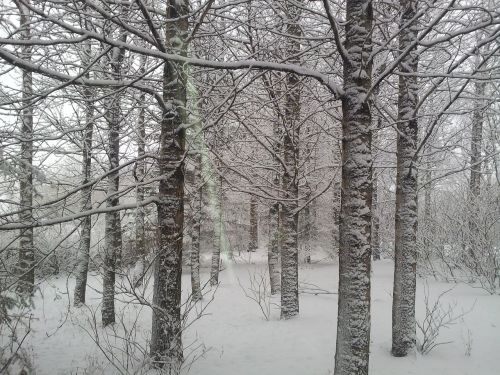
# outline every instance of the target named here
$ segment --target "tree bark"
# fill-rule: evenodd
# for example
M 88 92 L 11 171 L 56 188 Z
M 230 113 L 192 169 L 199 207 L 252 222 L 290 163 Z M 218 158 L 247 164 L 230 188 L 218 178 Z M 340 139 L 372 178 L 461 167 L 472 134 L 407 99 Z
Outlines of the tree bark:
M 280 222 L 280 206 L 279 202 L 273 202 L 270 208 L 270 236 L 268 248 L 268 262 L 270 281 L 271 294 L 274 295 L 281 292 L 279 256 L 280 258 L 280 233 L 281 229 Z
M 215 236 L 214 240 L 215 244 L 213 253 L 212 254 L 211 264 L 210 283 L 213 287 L 219 283 L 219 277 L 221 262 L 221 253 L 223 250 L 223 216 L 222 212 L 223 208 L 223 192 L 222 194 L 223 182 L 222 177 L 218 180 L 220 181 L 219 192 L 214 186 L 214 196 L 216 196 L 215 213 L 215 230 L 214 232 Z
M 347 55 L 344 59 L 344 95 L 342 99 L 342 110 L 343 114 L 342 125 L 343 132 L 341 210 L 340 217 L 339 286 L 337 332 L 335 363 L 335 375 L 367 375 L 369 363 L 370 325 L 371 220 L 372 183 L 371 132 L 371 115 L 368 101 L 364 98 L 371 85 L 371 63 L 366 61 L 371 52 L 372 46 L 371 37 L 373 17 L 372 2 L 368 0 L 346 0 L 345 47 Z
M 33 223 L 33 113 L 32 99 L 33 95 L 33 85 L 32 72 L 23 69 L 22 74 L 22 92 L 21 131 L 22 138 L 21 147 L 21 153 L 20 178 L 19 182 L 20 188 L 20 207 L 19 222 L 26 224 Z M 34 244 L 33 227 L 21 230 L 19 237 L 19 264 L 18 268 L 19 276 L 18 290 L 23 294 L 32 295 L 34 292 L 35 274 L 35 249 Z M 29 40 L 31 36 L 31 20 L 29 8 L 25 5 L 19 3 L 21 35 L 21 39 L 25 40 Z M 24 61 L 31 61 L 32 53 L 32 46 L 27 44 L 22 46 L 21 54 Z M 30 1 L 25 1 L 28 5 Z
M 372 248 L 373 260 L 381 260 L 380 241 L 380 223 L 379 219 L 378 184 L 378 173 L 377 169 L 373 169 L 372 178 L 372 217 L 371 244 Z M 380 119 L 378 118 L 376 119 L 377 124 L 372 133 L 372 144 L 377 146 L 378 137 L 378 133 L 380 128 Z M 376 153 L 372 153 L 374 162 L 375 164 L 376 157 Z M 371 148 L 374 149 L 375 147 Z
M 170 61 L 164 61 L 163 96 L 166 106 L 163 114 L 160 137 L 159 168 L 161 179 L 159 185 L 157 209 L 158 215 L 158 227 L 159 249 L 155 255 L 152 331 L 150 352 L 156 367 L 162 367 L 164 372 L 171 375 L 179 374 L 183 360 L 181 306 L 182 245 L 183 241 L 184 207 L 184 173 L 185 131 L 180 125 L 186 122 L 186 78 L 184 65 Z M 167 7 L 166 46 L 168 50 L 185 56 L 187 49 L 186 41 L 188 30 L 188 21 L 187 17 L 189 5 L 187 1 L 169 0 Z
M 121 219 L 119 210 L 112 212 L 107 212 L 105 216 L 105 244 L 103 268 L 103 300 L 101 309 L 102 313 L 102 324 L 106 326 L 115 322 L 115 308 L 114 303 L 116 270 L 121 261 L 122 236 L 121 233 Z M 109 98 L 106 104 L 107 106 L 106 120 L 108 124 L 108 149 L 109 169 L 107 181 L 108 185 L 107 190 L 107 199 L 106 203 L 107 207 L 115 207 L 119 205 L 119 198 L 117 194 L 119 190 L 119 171 L 120 133 L 121 116 L 120 93 L 114 93 Z M 110 69 L 112 78 L 116 79 L 120 79 L 125 50 L 116 47 L 111 51 L 110 62 Z M 127 38 L 127 33 L 121 30 L 120 41 L 125 42 Z
M 269 270 L 271 294 L 274 295 L 281 292 L 280 254 L 281 250 L 281 232 L 282 228 L 281 223 L 281 205 L 279 201 L 273 201 L 271 205 L 269 212 L 270 219 L 268 253 L 268 266 Z M 273 185 L 277 190 L 280 186 L 280 174 L 279 172 L 282 168 L 279 159 L 282 155 L 282 132 L 277 120 L 273 125 L 273 134 L 274 138 L 273 145 L 273 152 L 274 166 L 276 169 L 274 176 Z M 269 92 L 272 99 L 275 99 L 274 91 L 269 86 Z M 277 111 L 278 117 L 281 111 Z
M 195 135 L 194 143 L 196 152 L 195 157 L 194 184 L 196 191 L 193 196 L 193 220 L 191 238 L 192 241 L 191 246 L 190 257 L 192 297 L 193 301 L 198 301 L 202 299 L 200 276 L 200 249 L 201 227 L 202 216 L 203 198 L 202 173 L 202 128 L 201 119 L 198 120 L 194 129 Z
M 102 314 L 102 324 L 106 326 L 115 322 L 115 308 L 114 304 L 116 271 L 117 265 L 117 256 L 121 249 L 121 230 L 120 215 L 119 211 L 105 213 L 105 243 L 103 271 L 103 291 Z M 108 141 L 109 147 L 108 151 L 109 165 L 110 172 L 108 174 L 107 207 L 115 207 L 119 205 L 119 199 L 117 195 L 119 188 L 119 172 L 117 169 L 119 165 L 119 153 L 120 109 L 118 101 L 119 99 L 115 96 L 110 104 L 110 113 L 108 119 Z
M 92 90 L 86 86 L 83 89 L 83 94 L 85 113 L 85 129 L 83 133 L 82 152 L 82 188 L 81 193 L 82 207 L 82 211 L 89 211 L 92 207 L 92 186 L 84 186 L 89 183 L 91 179 L 92 153 L 92 143 L 94 124 L 94 106 L 92 101 L 93 97 Z M 87 216 L 82 219 L 81 226 L 81 234 L 78 252 L 77 263 L 75 272 L 76 276 L 76 282 L 74 292 L 74 306 L 81 306 L 85 303 L 88 269 L 90 256 L 91 234 L 91 216 Z M 90 43 L 87 43 L 83 52 L 85 56 L 81 59 L 85 68 L 90 60 L 91 50 Z
M 302 243 L 305 263 L 310 264 L 311 262 L 311 242 L 313 223 L 312 224 L 313 219 L 313 215 L 311 213 L 311 209 L 312 201 L 303 209 L 302 221 L 303 219 L 303 226 Z M 311 195 L 307 195 L 305 199 L 309 199 Z
M 416 339 L 415 305 L 417 250 L 417 205 L 418 187 L 417 170 L 415 157 L 418 145 L 418 124 L 416 114 L 416 110 L 418 102 L 418 83 L 416 75 L 408 75 L 399 77 L 398 112 L 397 163 L 396 190 L 395 236 L 395 260 L 392 319 L 392 354 L 397 357 L 405 356 L 414 348 Z M 416 22 L 409 23 L 415 17 L 417 10 L 417 2 L 413 0 L 400 0 L 400 12 L 401 12 L 399 41 L 400 51 L 404 50 L 416 40 L 418 32 Z M 416 74 L 418 66 L 418 54 L 415 46 L 410 53 L 401 61 L 400 70 L 405 73 Z
M 300 79 L 296 73 L 287 73 L 286 80 L 285 109 L 283 143 L 283 156 L 285 169 L 282 176 L 282 187 L 284 194 L 282 204 L 282 224 L 281 265 L 282 269 L 281 278 L 281 319 L 289 319 L 299 315 L 298 278 L 298 179 L 299 136 L 300 122 Z M 287 31 L 288 37 L 287 44 L 287 51 L 290 62 L 299 63 L 297 55 L 300 51 L 300 42 L 298 38 L 301 34 L 300 23 L 300 8 L 292 4 L 287 4 Z
M 145 102 L 146 98 L 144 93 L 141 93 L 138 103 L 140 107 L 139 111 L 137 127 L 137 160 L 135 173 L 137 186 L 136 191 L 137 206 L 135 220 L 135 253 L 136 261 L 134 273 L 134 278 L 133 282 L 135 287 L 142 285 L 145 271 L 146 255 L 146 230 L 145 225 L 146 207 L 140 205 L 145 198 L 145 187 L 143 184 L 146 172 L 146 165 L 144 157 L 145 153 L 146 124 L 145 117 Z M 145 59 L 141 62 L 145 65 Z M 144 74 L 144 70 L 140 71 Z
M 250 210 L 249 214 L 250 218 L 250 239 L 248 247 L 248 251 L 253 252 L 257 250 L 258 246 L 258 212 L 257 214 L 258 204 L 256 198 L 252 195 L 250 198 Z
M 481 182 L 482 164 L 481 160 L 483 132 L 483 109 L 481 105 L 485 94 L 485 89 L 486 83 L 483 81 L 475 81 L 474 86 L 475 95 L 477 98 L 477 104 L 473 112 L 472 120 L 470 162 L 470 175 L 468 201 L 469 205 L 469 215 L 468 219 L 469 237 L 468 246 L 469 252 L 468 256 L 470 257 L 469 262 L 472 269 L 476 272 L 481 273 L 479 261 L 479 253 L 482 249 L 479 241 L 480 235 L 478 208 L 478 201 L 481 191 Z M 476 64 L 480 66 L 480 55 L 478 50 Z

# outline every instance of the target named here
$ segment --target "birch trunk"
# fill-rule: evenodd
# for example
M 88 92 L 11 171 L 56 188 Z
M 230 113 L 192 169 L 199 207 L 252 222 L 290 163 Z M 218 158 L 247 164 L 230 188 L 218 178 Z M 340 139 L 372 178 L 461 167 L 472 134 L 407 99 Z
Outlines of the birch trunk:
M 84 186 L 89 183 L 91 179 L 92 153 L 92 143 L 94 124 L 94 110 L 92 90 L 88 87 L 83 87 L 83 94 L 85 113 L 85 129 L 83 134 L 82 151 L 82 184 L 81 197 L 82 211 L 89 211 L 92 207 L 92 186 Z M 91 216 L 87 216 L 82 219 L 81 226 L 81 235 L 78 252 L 77 263 L 75 272 L 76 276 L 76 280 L 74 292 L 74 306 L 80 306 L 86 303 L 86 293 L 87 279 L 90 255 L 91 235 Z M 85 47 L 82 61 L 84 66 L 87 66 L 90 58 L 91 51 L 90 42 Z
M 417 249 L 417 202 L 418 184 L 416 162 L 415 157 L 418 145 L 418 126 L 416 112 L 418 101 L 418 84 L 416 75 L 411 76 L 407 75 L 399 77 L 398 114 L 397 163 L 396 190 L 395 234 L 395 260 L 392 319 L 392 354 L 397 357 L 405 356 L 414 348 L 416 339 L 415 304 Z M 401 17 L 400 22 L 399 47 L 402 52 L 417 39 L 416 23 L 408 24 L 415 17 L 417 10 L 417 4 L 415 0 L 400 0 L 400 7 Z M 418 49 L 414 48 L 401 62 L 400 71 L 411 74 L 417 72 L 418 64 Z
M 162 367 L 164 372 L 170 375 L 179 375 L 183 360 L 181 306 L 182 245 L 183 241 L 184 207 L 184 172 L 185 130 L 178 127 L 186 122 L 186 77 L 183 65 L 175 62 L 164 61 L 163 98 L 166 105 L 161 125 L 159 160 L 159 171 L 162 178 L 159 183 L 158 200 L 157 204 L 159 249 L 155 255 L 152 330 L 151 345 L 150 352 L 156 367 Z M 167 16 L 166 31 L 166 46 L 169 51 L 185 55 L 187 50 L 186 40 L 188 31 L 188 20 L 185 16 L 188 12 L 189 3 L 185 1 L 169 0 L 166 12 Z
M 342 125 L 343 132 L 341 209 L 340 218 L 339 285 L 337 332 L 335 363 L 335 375 L 367 375 L 369 363 L 370 325 L 371 220 L 371 202 L 372 198 L 371 117 L 369 104 L 365 98 L 371 84 L 371 63 L 366 61 L 372 50 L 371 38 L 373 15 L 371 0 L 346 0 L 345 47 L 347 56 L 344 60 L 344 95 L 342 99 L 342 110 L 343 114 Z
M 33 221 L 32 211 L 33 201 L 33 108 L 32 104 L 33 86 L 32 73 L 23 69 L 22 74 L 22 92 L 21 131 L 22 137 L 21 148 L 20 181 L 19 179 L 20 191 L 20 208 L 19 221 L 24 224 L 31 224 Z M 33 233 L 33 227 L 21 230 L 19 237 L 19 279 L 18 288 L 21 293 L 31 295 L 34 293 L 35 272 L 35 251 Z M 30 15 L 30 11 L 26 5 L 19 4 L 21 35 L 21 39 L 25 40 L 29 40 L 31 36 Z M 24 61 L 31 62 L 32 52 L 32 48 L 29 44 L 21 46 L 21 54 Z M 25 2 L 29 5 L 29 1 Z

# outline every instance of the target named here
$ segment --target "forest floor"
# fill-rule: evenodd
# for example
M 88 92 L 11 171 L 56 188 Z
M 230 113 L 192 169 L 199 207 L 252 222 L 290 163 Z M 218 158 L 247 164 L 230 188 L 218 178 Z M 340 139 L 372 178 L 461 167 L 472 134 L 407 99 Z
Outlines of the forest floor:
M 220 276 L 220 286 L 214 291 L 207 291 L 202 302 L 192 305 L 183 338 L 188 366 L 185 373 L 196 375 L 323 375 L 333 374 L 337 311 L 337 295 L 325 292 L 337 293 L 338 265 L 322 262 L 300 266 L 299 275 L 301 288 L 299 317 L 288 321 L 280 321 L 275 297 L 271 300 L 269 320 L 266 320 L 258 304 L 244 294 L 251 295 L 250 279 L 259 282 L 267 279 L 263 253 L 243 256 L 225 267 Z M 499 375 L 498 356 L 500 352 L 500 297 L 466 284 L 453 284 L 438 282 L 433 279 L 418 279 L 417 318 L 422 321 L 425 315 L 427 297 L 430 310 L 440 295 L 442 315 L 460 316 L 450 325 L 441 329 L 436 343 L 444 343 L 435 347 L 428 355 L 414 354 L 406 358 L 395 358 L 390 355 L 393 262 L 388 260 L 374 262 L 372 282 L 372 314 L 370 375 L 432 374 L 447 375 Z M 26 344 L 38 375 L 134 373 L 146 350 L 151 324 L 151 312 L 148 308 L 129 303 L 130 296 L 118 295 L 117 313 L 118 319 L 114 328 L 103 329 L 100 325 L 100 278 L 93 274 L 89 281 L 92 288 L 88 294 L 88 307 L 74 308 L 71 304 L 73 278 L 60 276 L 43 282 L 34 300 L 34 318 L 31 324 L 32 331 Z M 190 287 L 190 271 L 185 271 L 182 278 L 186 296 Z M 208 269 L 202 268 L 202 282 L 208 280 Z M 150 296 L 152 287 L 146 287 L 145 295 Z M 114 367 L 106 357 L 115 362 Z

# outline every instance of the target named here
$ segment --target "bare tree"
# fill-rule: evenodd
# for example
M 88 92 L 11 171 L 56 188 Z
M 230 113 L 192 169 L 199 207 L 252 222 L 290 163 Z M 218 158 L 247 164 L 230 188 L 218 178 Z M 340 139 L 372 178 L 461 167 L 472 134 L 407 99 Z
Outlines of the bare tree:
M 300 117 L 300 79 L 295 73 L 288 73 L 286 80 L 287 91 L 285 95 L 285 111 L 284 120 L 285 124 L 283 138 L 283 155 L 284 169 L 282 177 L 282 187 L 284 194 L 282 202 L 281 220 L 282 226 L 281 259 L 281 315 L 282 319 L 289 319 L 299 314 L 298 278 L 298 194 L 298 169 Z M 299 38 L 301 34 L 300 23 L 300 8 L 291 3 L 286 5 L 286 27 L 288 36 L 287 47 L 288 58 L 294 63 L 298 63 L 297 56 L 300 51 L 300 42 Z
M 119 211 L 106 212 L 105 218 L 106 222 L 105 229 L 105 246 L 103 268 L 103 292 L 102 315 L 102 322 L 104 326 L 111 324 L 115 322 L 115 308 L 114 304 L 115 292 L 115 282 L 117 267 L 121 264 L 122 236 L 121 219 Z M 106 101 L 106 113 L 105 117 L 108 125 L 108 148 L 107 152 L 109 161 L 109 165 L 107 193 L 107 207 L 115 207 L 119 205 L 119 181 L 120 127 L 122 120 L 122 113 L 119 93 L 112 93 Z M 125 49 L 116 47 L 112 49 L 109 63 L 110 69 L 110 76 L 114 79 L 119 80 L 122 75 L 122 66 L 125 55 Z M 119 30 L 120 35 L 119 40 L 125 43 L 127 39 L 127 32 L 124 30 Z
M 82 200 L 82 211 L 87 211 L 92 209 L 92 186 L 90 183 L 92 175 L 92 145 L 94 126 L 94 114 L 93 93 L 90 87 L 84 85 L 83 92 L 83 96 L 85 116 L 85 127 L 83 132 L 82 147 L 82 188 L 81 192 Z M 81 236 L 79 245 L 77 262 L 75 273 L 74 305 L 79 306 L 83 305 L 85 301 L 91 242 L 91 222 L 92 218 L 90 215 L 82 218 L 81 227 Z M 87 43 L 82 52 L 82 66 L 86 69 L 90 63 L 91 53 L 92 52 L 90 43 Z M 86 77 L 90 79 L 90 74 L 86 72 Z
M 159 158 L 158 163 L 161 177 L 157 200 L 159 248 L 155 256 L 154 272 L 153 317 L 152 322 L 151 355 L 156 366 L 161 367 L 169 374 L 179 374 L 183 358 L 181 330 L 182 325 L 180 308 L 181 300 L 182 248 L 184 216 L 184 168 L 185 129 L 177 130 L 186 120 L 186 71 L 183 65 L 167 59 L 164 63 L 163 80 L 163 99 L 167 105 L 164 110 L 161 125 Z M 167 22 L 165 27 L 166 41 L 166 49 L 182 56 L 186 56 L 188 25 L 188 2 L 170 0 L 167 7 Z
M 416 271 L 417 261 L 417 221 L 418 215 L 417 206 L 418 186 L 416 156 L 418 145 L 418 121 L 416 116 L 418 100 L 418 83 L 416 74 L 418 66 L 418 54 L 416 41 L 418 32 L 417 23 L 415 19 L 417 12 L 417 2 L 413 0 L 400 0 L 399 48 L 402 52 L 411 47 L 411 52 L 401 59 L 400 71 L 409 75 L 400 75 L 399 80 L 398 107 L 397 169 L 396 186 L 395 246 L 395 259 L 392 328 L 392 355 L 397 356 L 406 356 L 415 345 L 416 326 L 415 317 Z
M 200 247 L 203 200 L 202 161 L 202 141 L 203 137 L 202 128 L 202 123 L 201 118 L 197 117 L 193 128 L 194 136 L 193 147 L 194 145 L 194 172 L 193 185 L 195 190 L 192 197 L 192 206 L 193 210 L 192 217 L 191 242 L 190 257 L 192 298 L 195 302 L 200 300 L 202 298 L 200 278 Z
M 248 251 L 253 252 L 257 250 L 258 246 L 258 203 L 255 196 L 251 194 L 250 199 L 250 208 L 249 212 L 250 220 L 250 240 L 248 248 Z
M 371 228 L 372 170 L 371 147 L 371 114 L 366 95 L 371 85 L 372 63 L 367 58 L 372 51 L 371 34 L 373 17 L 372 2 L 368 0 L 347 0 L 346 7 L 345 40 L 344 45 L 338 43 L 337 47 L 343 54 L 343 74 L 344 94 L 342 98 L 342 120 L 343 138 L 342 161 L 342 180 L 340 226 L 339 277 L 339 287 L 337 333 L 335 361 L 335 371 L 337 375 L 368 374 L 370 335 L 370 312 Z
M 20 170 L 19 191 L 20 189 L 20 208 L 19 221 L 29 226 L 33 219 L 33 116 L 33 75 L 31 71 L 22 70 L 22 91 L 21 134 L 23 138 L 21 143 Z M 29 227 L 20 231 L 19 242 L 19 289 L 22 293 L 31 294 L 34 292 L 35 277 L 35 250 L 33 234 L 33 228 Z M 31 12 L 28 6 L 29 2 L 25 3 L 17 2 L 16 4 L 19 9 L 20 16 L 21 38 L 28 41 L 31 37 Z M 25 61 L 30 62 L 32 55 L 32 47 L 29 43 L 22 46 L 21 56 Z
M 137 206 L 135 220 L 135 248 L 136 264 L 134 278 L 133 282 L 135 286 L 141 286 L 145 271 L 146 256 L 147 252 L 146 247 L 146 228 L 145 224 L 146 212 L 146 208 L 140 204 L 145 198 L 146 187 L 144 185 L 144 180 L 146 176 L 146 161 L 145 157 L 146 145 L 146 121 L 145 117 L 146 105 L 146 97 L 145 93 L 141 93 L 139 97 L 139 112 L 137 126 L 137 159 L 135 175 L 137 185 L 136 190 L 136 194 Z M 141 65 L 144 66 L 147 60 L 141 56 Z M 144 74 L 144 69 L 141 69 L 141 73 Z

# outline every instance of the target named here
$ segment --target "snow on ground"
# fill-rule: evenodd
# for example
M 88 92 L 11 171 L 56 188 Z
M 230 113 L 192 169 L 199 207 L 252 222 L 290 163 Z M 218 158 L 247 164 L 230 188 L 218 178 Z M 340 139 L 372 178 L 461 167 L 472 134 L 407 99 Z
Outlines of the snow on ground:
M 250 275 L 261 275 L 266 269 L 262 254 L 244 255 L 233 264 L 227 265 L 220 278 L 221 283 L 210 303 L 211 292 L 207 293 L 204 302 L 193 307 L 191 318 L 204 306 L 203 316 L 192 323 L 183 336 L 186 354 L 189 360 L 198 357 L 185 373 L 196 375 L 325 375 L 333 373 L 337 311 L 337 294 L 300 294 L 300 317 L 287 321 L 279 321 L 279 310 L 273 305 L 270 320 L 266 321 L 256 303 L 245 296 L 241 286 L 248 287 Z M 424 300 L 424 285 L 428 285 L 428 296 L 432 303 L 441 292 L 454 288 L 442 297 L 445 306 L 454 305 L 454 314 L 473 309 L 452 326 L 442 331 L 438 341 L 451 343 L 439 346 L 426 356 L 417 354 L 407 358 L 394 358 L 390 356 L 391 333 L 391 299 L 393 262 L 385 260 L 374 263 L 372 283 L 372 324 L 370 374 L 377 375 L 427 374 L 454 375 L 498 375 L 500 371 L 497 363 L 500 345 L 500 295 L 490 295 L 483 290 L 464 284 L 449 284 L 419 279 L 417 317 L 422 320 L 425 309 Z M 113 330 L 100 328 L 100 279 L 94 276 L 90 278 L 89 306 L 78 309 L 71 306 L 69 299 L 73 289 L 73 279 L 67 278 L 51 279 L 42 285 L 43 300 L 39 293 L 35 299 L 33 331 L 29 344 L 38 375 L 75 374 L 107 374 L 120 373 L 105 359 L 113 352 L 121 366 L 126 367 L 126 358 L 144 358 L 140 351 L 147 347 L 151 318 L 149 309 L 136 304 L 124 304 L 128 297 L 119 295 L 118 314 L 125 322 L 133 342 L 138 342 L 138 347 L 124 346 L 123 340 L 113 339 Z M 316 285 L 325 290 L 336 292 L 339 266 L 322 262 L 299 267 L 300 281 Z M 188 295 L 190 275 L 188 271 L 182 277 Z M 114 330 L 122 336 L 124 331 L 119 318 Z M 97 331 L 103 352 L 99 350 L 93 340 Z M 202 269 L 202 281 L 208 279 L 208 269 Z M 468 356 L 467 347 L 470 343 L 472 348 Z M 135 321 L 137 329 L 129 330 Z M 150 287 L 145 294 L 150 295 Z

